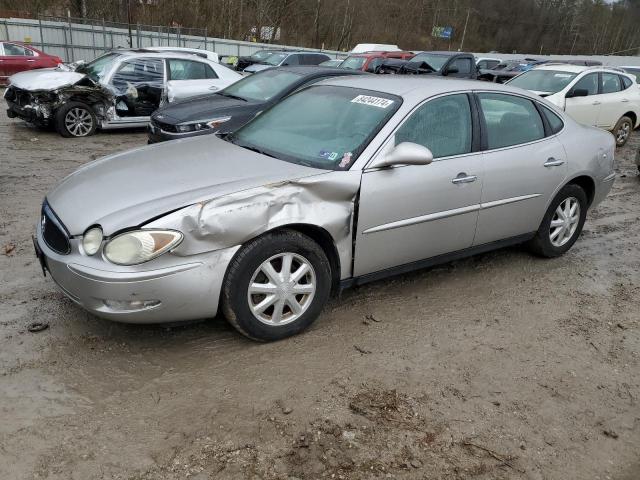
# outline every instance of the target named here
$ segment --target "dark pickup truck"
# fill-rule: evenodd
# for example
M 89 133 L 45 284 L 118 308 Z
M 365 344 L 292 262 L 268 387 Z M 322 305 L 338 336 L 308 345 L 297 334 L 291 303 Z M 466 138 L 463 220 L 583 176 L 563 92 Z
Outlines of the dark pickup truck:
M 386 74 L 405 74 L 436 75 L 456 78 L 477 79 L 478 75 L 474 55 L 469 53 L 442 51 L 432 51 L 428 52 L 420 52 L 412 58 L 408 60 L 388 59 L 382 63 L 377 73 Z

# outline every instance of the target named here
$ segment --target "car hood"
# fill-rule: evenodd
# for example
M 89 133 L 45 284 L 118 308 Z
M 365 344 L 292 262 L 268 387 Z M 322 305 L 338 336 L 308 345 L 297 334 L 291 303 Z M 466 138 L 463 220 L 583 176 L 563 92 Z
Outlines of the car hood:
M 244 71 L 250 73 L 254 73 L 260 71 L 265 70 L 269 68 L 273 68 L 275 66 L 267 64 L 254 63 L 246 68 L 245 69 Z
M 30 91 L 41 90 L 54 90 L 63 87 L 73 85 L 87 76 L 81 73 L 62 70 L 58 68 L 45 68 L 17 73 L 10 77 L 10 83 L 14 86 L 21 89 Z
M 81 235 L 89 226 L 100 225 L 107 236 L 122 229 L 138 226 L 158 217 L 186 206 L 259 186 L 320 174 L 326 171 L 289 163 L 256 153 L 222 140 L 214 136 L 189 138 L 141 148 L 109 156 L 91 163 L 73 173 L 65 179 L 47 195 L 47 201 L 66 227 L 71 235 Z
M 246 101 L 227 97 L 221 95 L 214 94 L 194 98 L 170 104 L 154 113 L 151 117 L 165 123 L 175 124 L 193 121 L 208 120 L 224 115 L 232 115 L 235 113 L 244 113 L 245 110 L 254 110 L 261 107 L 262 103 Z

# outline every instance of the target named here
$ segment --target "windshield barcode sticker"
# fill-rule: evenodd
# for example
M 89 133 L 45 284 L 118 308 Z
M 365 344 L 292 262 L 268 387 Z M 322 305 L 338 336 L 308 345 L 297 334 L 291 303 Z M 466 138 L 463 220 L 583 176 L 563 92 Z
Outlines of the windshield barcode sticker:
M 373 106 L 380 108 L 386 108 L 393 104 L 395 101 L 384 98 L 364 95 L 359 95 L 350 101 L 353 103 L 357 103 L 366 105 Z

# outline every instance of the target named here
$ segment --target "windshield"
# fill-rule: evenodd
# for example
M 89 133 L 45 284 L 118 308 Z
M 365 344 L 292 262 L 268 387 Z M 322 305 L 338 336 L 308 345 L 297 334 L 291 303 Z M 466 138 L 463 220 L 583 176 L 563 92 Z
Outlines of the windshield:
M 330 170 L 348 169 L 371 140 L 399 107 L 402 102 L 401 98 L 389 94 L 353 88 L 320 85 L 311 87 L 287 97 L 227 138 L 232 142 L 249 149 L 255 149 L 284 161 Z
M 286 71 L 282 71 L 273 69 L 268 69 L 253 75 L 246 77 L 224 89 L 220 94 L 239 97 L 245 100 L 264 102 L 268 101 L 281 92 L 285 91 L 302 78 L 299 74 Z
M 109 53 L 97 58 L 88 64 L 82 65 L 76 69 L 77 72 L 85 74 L 95 82 L 100 82 L 109 71 L 117 59 L 120 55 L 116 53 Z
M 340 65 L 340 67 L 350 69 L 357 70 L 361 70 L 366 60 L 366 57 L 348 56 Z
M 273 54 L 273 51 L 270 51 L 266 50 L 264 51 L 260 51 L 256 52 L 249 57 L 253 61 L 261 61 L 263 60 L 272 54 Z
M 413 62 L 425 62 L 430 66 L 436 71 L 440 71 L 441 69 L 450 57 L 443 55 L 439 55 L 426 53 L 422 53 L 413 57 L 410 61 Z
M 564 89 L 578 74 L 552 70 L 530 70 L 509 81 L 509 85 L 519 87 L 528 90 L 549 93 L 556 93 Z
M 273 53 L 261 61 L 264 62 L 264 63 L 275 66 L 280 64 L 288 55 L 289 54 L 283 53 Z

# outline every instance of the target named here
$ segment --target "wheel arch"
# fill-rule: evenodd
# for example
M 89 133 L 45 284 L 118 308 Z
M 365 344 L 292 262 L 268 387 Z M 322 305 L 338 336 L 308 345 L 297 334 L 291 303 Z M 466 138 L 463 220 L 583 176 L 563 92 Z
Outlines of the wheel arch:
M 631 111 L 627 111 L 623 116 L 629 117 L 632 120 L 634 129 L 638 127 L 638 116 L 635 112 Z
M 569 180 L 565 185 L 576 185 L 582 188 L 585 192 L 587 196 L 588 207 L 590 207 L 595 197 L 596 189 L 596 185 L 594 179 L 588 175 L 583 174 L 575 177 Z

